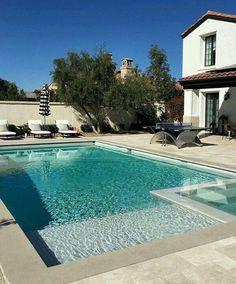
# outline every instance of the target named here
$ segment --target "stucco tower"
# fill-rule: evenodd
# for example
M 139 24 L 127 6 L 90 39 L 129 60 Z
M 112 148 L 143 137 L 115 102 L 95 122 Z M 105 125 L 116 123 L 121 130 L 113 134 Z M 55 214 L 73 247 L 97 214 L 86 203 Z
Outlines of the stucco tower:
M 123 58 L 122 61 L 122 65 L 120 69 L 120 74 L 121 78 L 123 78 L 128 75 L 133 73 L 135 69 L 133 62 L 133 59 L 127 58 Z

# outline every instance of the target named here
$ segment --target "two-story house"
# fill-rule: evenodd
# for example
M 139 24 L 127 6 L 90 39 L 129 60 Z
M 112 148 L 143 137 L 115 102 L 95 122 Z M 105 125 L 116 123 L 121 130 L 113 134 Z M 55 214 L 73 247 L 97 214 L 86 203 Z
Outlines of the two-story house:
M 180 82 L 184 89 L 184 122 L 192 122 L 193 125 L 203 127 L 214 127 L 217 133 L 222 133 L 222 118 L 225 117 L 232 126 L 236 126 L 236 15 L 225 14 L 209 11 L 195 23 L 182 33 L 183 43 L 183 63 L 182 78 Z

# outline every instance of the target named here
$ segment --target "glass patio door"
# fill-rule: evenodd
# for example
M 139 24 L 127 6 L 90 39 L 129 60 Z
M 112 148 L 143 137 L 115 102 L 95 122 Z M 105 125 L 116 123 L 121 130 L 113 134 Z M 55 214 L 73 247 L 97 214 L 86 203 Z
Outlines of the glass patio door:
M 205 122 L 205 126 L 208 127 L 212 128 L 214 134 L 215 133 L 216 133 L 218 127 L 219 109 L 219 94 L 217 93 L 208 93 L 210 94 L 206 94 L 206 113 Z

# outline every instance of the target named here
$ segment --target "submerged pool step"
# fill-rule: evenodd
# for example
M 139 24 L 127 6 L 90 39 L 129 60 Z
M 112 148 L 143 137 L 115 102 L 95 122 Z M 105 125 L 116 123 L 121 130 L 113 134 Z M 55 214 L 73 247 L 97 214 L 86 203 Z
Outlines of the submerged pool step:
M 61 263 L 73 260 L 84 258 L 93 255 L 101 254 L 106 252 L 124 248 L 149 241 L 184 232 L 195 229 L 204 228 L 219 222 L 175 204 L 168 203 L 164 203 L 157 207 L 153 207 L 115 215 L 68 224 L 57 226 L 50 226 L 38 232 L 49 248 L 55 255 Z

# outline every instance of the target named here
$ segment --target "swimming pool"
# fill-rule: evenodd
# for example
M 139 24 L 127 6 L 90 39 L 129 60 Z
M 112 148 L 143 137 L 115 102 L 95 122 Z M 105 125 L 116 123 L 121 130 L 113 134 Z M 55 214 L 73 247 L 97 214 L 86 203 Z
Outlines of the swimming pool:
M 210 182 L 221 179 L 229 179 L 236 176 L 231 174 L 182 162 L 155 156 L 122 148 L 118 148 L 102 144 L 82 144 L 64 145 L 20 147 L 0 150 L 0 196 L 18 223 L 31 240 L 43 240 L 56 257 L 60 263 L 130 246 L 199 228 L 203 228 L 214 224 L 218 221 L 159 198 L 152 197 L 149 192 L 153 190 Z

